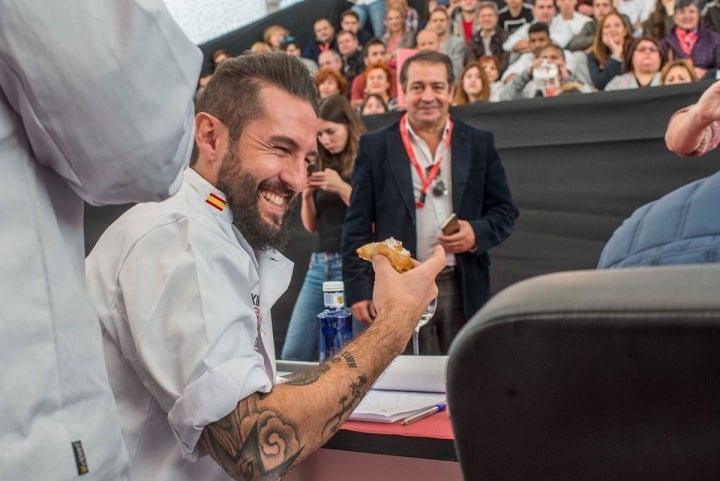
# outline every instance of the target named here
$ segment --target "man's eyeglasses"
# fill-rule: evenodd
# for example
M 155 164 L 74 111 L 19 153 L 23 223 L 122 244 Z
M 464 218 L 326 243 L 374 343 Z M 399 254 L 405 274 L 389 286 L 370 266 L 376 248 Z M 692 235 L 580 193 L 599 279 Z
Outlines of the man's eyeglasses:
M 649 47 L 640 47 L 636 48 L 635 52 L 644 53 L 650 52 L 651 53 L 659 53 L 659 49 L 657 47 L 651 46 L 647 46 Z

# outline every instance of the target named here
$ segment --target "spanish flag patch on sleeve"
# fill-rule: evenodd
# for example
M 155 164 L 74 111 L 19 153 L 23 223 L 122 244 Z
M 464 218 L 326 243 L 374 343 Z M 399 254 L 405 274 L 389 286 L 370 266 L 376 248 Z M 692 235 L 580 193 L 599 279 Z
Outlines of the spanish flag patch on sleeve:
M 223 211 L 226 205 L 226 201 L 220 197 L 212 193 L 210 193 L 207 197 L 205 202 L 219 211 Z

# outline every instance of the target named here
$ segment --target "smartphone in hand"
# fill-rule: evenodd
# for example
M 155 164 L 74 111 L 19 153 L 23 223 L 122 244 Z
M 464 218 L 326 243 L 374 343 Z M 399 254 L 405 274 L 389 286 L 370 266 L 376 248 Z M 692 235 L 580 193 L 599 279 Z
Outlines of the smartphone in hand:
M 459 222 L 457 217 L 454 212 L 442 225 L 441 229 L 444 235 L 450 235 L 456 233 L 460 230 Z

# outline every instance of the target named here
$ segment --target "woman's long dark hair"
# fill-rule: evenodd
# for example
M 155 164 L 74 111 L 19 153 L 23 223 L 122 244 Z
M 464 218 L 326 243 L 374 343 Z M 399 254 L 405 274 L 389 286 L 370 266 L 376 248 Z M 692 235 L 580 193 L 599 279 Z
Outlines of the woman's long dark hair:
M 344 148 L 339 154 L 332 154 L 318 142 L 318 164 L 321 169 L 328 168 L 335 168 L 346 181 L 350 178 L 355 158 L 357 154 L 360 136 L 363 132 L 364 128 L 357 113 L 345 96 L 333 95 L 321 100 L 318 116 L 320 119 L 345 125 L 348 131 L 348 139 Z

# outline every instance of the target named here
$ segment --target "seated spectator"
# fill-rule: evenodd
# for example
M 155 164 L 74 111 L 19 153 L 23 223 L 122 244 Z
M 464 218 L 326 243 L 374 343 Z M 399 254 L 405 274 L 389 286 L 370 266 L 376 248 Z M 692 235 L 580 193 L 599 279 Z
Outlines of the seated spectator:
M 701 79 L 705 78 L 707 71 L 720 68 L 720 34 L 707 29 L 700 24 L 699 10 L 695 0 L 677 0 L 673 17 L 675 26 L 665 37 L 662 41 L 663 52 L 668 60 L 683 59 L 689 59 L 692 63 L 697 75 Z
M 468 43 L 474 34 L 479 29 L 476 23 L 477 15 L 477 9 L 479 0 L 461 0 L 458 7 L 451 11 L 450 18 L 451 25 L 450 30 L 452 35 L 460 38 L 464 43 Z
M 573 88 L 584 93 L 590 92 L 591 88 L 581 82 L 569 72 L 565 65 L 565 51 L 557 45 L 551 44 L 541 49 L 539 56 L 535 59 L 530 67 L 519 75 L 515 76 L 512 81 L 506 84 L 500 100 L 509 100 L 521 98 L 548 97 L 556 96 L 560 94 L 564 85 L 572 83 Z M 550 70 L 547 66 L 556 66 L 558 75 L 537 78 L 538 73 Z
M 316 62 L 301 56 L 301 50 L 297 44 L 295 43 L 294 38 L 290 36 L 285 38 L 281 45 L 281 50 L 285 52 L 286 54 L 295 56 L 306 66 L 311 76 L 314 77 L 314 76 L 318 70 L 318 66 Z
M 480 102 L 488 101 L 490 96 L 490 84 L 484 70 L 479 62 L 473 62 L 466 65 L 459 79 L 454 98 L 453 105 L 463 105 Z
M 388 107 L 383 98 L 383 97 L 377 94 L 367 94 L 360 108 L 361 115 L 369 115 L 380 114 L 388 112 Z
M 387 106 L 389 111 L 394 111 L 397 107 L 397 103 L 395 98 L 391 96 L 393 80 L 391 71 L 387 64 L 381 63 L 370 65 L 363 74 L 365 81 L 365 90 L 364 97 L 370 94 L 376 94 L 382 97 Z
M 318 60 L 318 64 L 320 69 L 328 69 L 336 71 L 342 73 L 343 63 L 342 59 L 339 53 L 331 48 L 320 53 Z
M 347 96 L 347 81 L 343 75 L 338 71 L 325 68 L 321 68 L 315 76 L 315 84 L 318 90 L 318 98 L 323 99 L 333 95 L 338 95 Z
M 498 58 L 491 55 L 489 56 L 483 56 L 478 59 L 478 62 L 484 70 L 490 86 L 490 91 L 489 102 L 495 102 L 499 101 L 505 84 L 500 79 L 500 64 Z
M 271 25 L 264 30 L 263 35 L 263 41 L 269 45 L 273 51 L 280 51 L 283 42 L 288 36 L 289 38 L 290 33 L 287 29 L 279 25 Z
M 535 19 L 532 24 L 542 23 L 548 26 L 550 38 L 558 45 L 563 48 L 568 44 L 573 35 L 572 31 L 568 25 L 555 16 L 556 10 L 553 0 L 536 0 L 532 10 Z M 503 45 L 503 49 L 508 52 L 519 53 L 525 53 L 530 52 L 530 46 L 528 38 L 529 29 L 531 24 L 525 24 L 513 32 L 508 38 Z
M 334 38 L 334 29 L 331 23 L 326 18 L 319 18 L 314 23 L 313 28 L 315 36 L 314 41 L 307 45 L 303 51 L 302 56 L 317 62 L 320 54 L 322 52 L 329 49 L 336 49 Z
M 341 30 L 336 36 L 336 40 L 341 58 L 342 64 L 342 72 L 349 84 L 352 84 L 353 80 L 364 71 L 365 67 L 363 60 L 362 48 L 360 45 L 356 35 L 352 32 Z
M 230 56 L 224 49 L 220 49 L 214 51 L 211 57 L 211 63 L 214 70 L 221 63 L 226 60 L 230 58 Z
M 371 34 L 366 30 L 360 28 L 359 16 L 354 10 L 346 10 L 341 13 L 340 18 L 340 24 L 341 30 L 355 34 L 361 47 L 365 45 L 369 40 L 373 38 Z
M 484 1 L 479 4 L 478 10 L 477 21 L 479 28 L 468 44 L 467 48 L 466 63 L 472 62 L 483 56 L 492 55 L 499 59 L 500 65 L 500 73 L 502 74 L 508 66 L 509 60 L 509 53 L 503 50 L 503 44 L 507 38 L 507 33 L 498 24 L 499 19 L 496 2 L 492 1 Z
M 646 21 L 642 23 L 643 31 L 643 35 L 651 36 L 660 41 L 671 31 L 675 24 L 673 19 L 675 8 L 675 0 L 656 0 L 654 10 Z
M 437 34 L 432 30 L 428 29 L 424 29 L 417 33 L 416 37 L 416 41 L 415 48 L 418 50 L 424 50 L 439 51 L 439 39 Z
M 378 63 L 387 63 L 388 58 L 387 53 L 387 49 L 383 41 L 379 39 L 373 39 L 365 45 L 363 52 L 363 62 L 366 68 L 370 65 Z M 359 75 L 354 80 L 351 87 L 351 104 L 356 107 L 360 107 L 365 97 L 365 79 L 364 75 Z M 393 87 L 391 96 L 395 96 L 395 82 L 396 76 L 395 71 L 391 69 L 393 77 Z
M 249 51 L 253 53 L 268 53 L 272 52 L 270 45 L 269 45 L 263 41 L 259 41 L 253 43 L 250 48 Z
M 635 37 L 641 37 L 643 30 L 642 24 L 648 19 L 655 8 L 655 0 L 614 0 L 616 10 L 621 14 L 627 17 L 633 31 L 632 34 Z
M 449 28 L 449 17 L 446 9 L 442 7 L 436 7 L 431 13 L 426 28 L 435 32 L 438 37 L 440 51 L 449 55 L 453 65 L 453 71 L 457 77 L 462 71 L 466 56 L 466 44 L 461 38 L 451 35 Z
M 573 36 L 579 34 L 586 23 L 590 21 L 590 17 L 576 11 L 577 0 L 556 0 L 557 7 L 559 11 L 558 17 L 559 21 L 565 23 L 570 27 Z
M 632 42 L 631 27 L 619 13 L 613 12 L 604 17 L 596 34 L 591 52 L 587 56 L 587 62 L 591 80 L 596 89 L 603 90 L 612 78 L 623 73 L 623 65 L 625 49 Z
M 574 35 L 566 47 L 571 52 L 582 51 L 589 53 L 593 44 L 598 25 L 608 14 L 614 10 L 612 0 L 593 0 L 592 5 L 592 16 L 589 22 L 585 23 L 579 34 Z
M 411 48 L 415 42 L 413 33 L 405 31 L 402 11 L 396 8 L 388 8 L 386 18 L 387 32 L 383 35 L 382 39 L 386 46 L 389 58 L 389 64 L 394 67 L 396 54 L 399 48 Z
M 528 43 L 530 51 L 522 54 L 519 58 L 506 69 L 501 78 L 506 84 L 511 81 L 514 77 L 531 67 L 532 64 L 544 47 L 551 44 L 548 24 L 538 22 L 530 25 L 528 29 Z M 576 68 L 575 59 L 571 52 L 564 53 L 565 63 L 565 68 L 569 71 L 574 73 Z
M 695 71 L 689 63 L 685 60 L 675 60 L 665 64 L 661 71 L 661 85 L 668 85 L 690 83 L 698 80 Z
M 393 8 L 398 9 L 403 12 L 403 17 L 405 25 L 405 32 L 417 32 L 419 29 L 419 25 L 420 17 L 417 10 L 409 6 L 407 0 L 386 0 L 386 10 Z
M 653 202 L 639 208 L 615 231 L 605 247 L 599 260 L 598 269 L 719 262 L 720 258 L 720 219 L 715 210 L 720 201 L 720 174 L 715 174 L 682 187 Z M 671 118 L 665 136 L 668 149 L 683 156 L 701 156 L 713 150 L 720 144 L 720 108 L 720 82 L 714 82 L 702 95 L 696 104 L 678 110 Z
M 378 38 L 382 36 L 384 32 L 384 22 L 386 14 L 386 4 L 385 0 L 356 0 L 350 3 L 354 4 L 350 9 L 358 14 L 359 24 L 359 30 L 363 30 L 363 29 L 369 19 L 374 36 Z
M 523 25 L 531 23 L 535 20 L 532 11 L 532 4 L 524 3 L 523 0 L 506 0 L 504 4 L 507 4 L 498 11 L 499 19 L 499 26 L 506 32 L 510 34 Z
M 666 145 L 669 150 L 683 156 L 701 156 L 717 148 L 720 143 L 720 92 L 720 82 L 715 82 L 703 93 L 697 103 L 679 110 L 671 118 L 665 136 Z
M 706 3 L 703 8 L 701 14 L 702 23 L 706 28 L 720 34 L 720 0 L 711 0 Z
M 648 36 L 633 40 L 625 55 L 625 61 L 624 68 L 626 73 L 614 77 L 605 87 L 605 91 L 629 89 L 660 85 L 660 70 L 663 63 L 663 58 L 661 49 L 658 41 L 652 37 Z

